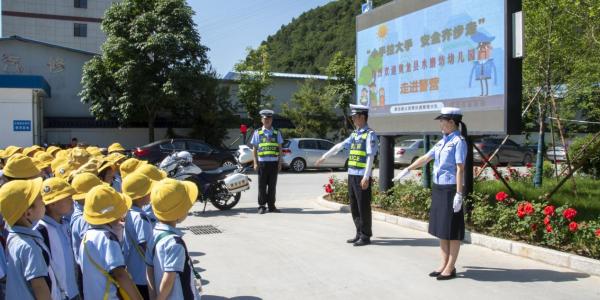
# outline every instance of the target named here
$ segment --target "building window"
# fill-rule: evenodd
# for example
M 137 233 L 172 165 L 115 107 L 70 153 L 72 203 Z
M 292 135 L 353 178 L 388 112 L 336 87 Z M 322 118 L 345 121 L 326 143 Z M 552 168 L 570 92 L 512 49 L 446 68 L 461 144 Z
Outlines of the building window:
M 77 8 L 87 8 L 87 0 L 74 0 L 74 7 Z
M 79 37 L 87 37 L 87 24 L 75 23 L 74 24 L 74 36 Z

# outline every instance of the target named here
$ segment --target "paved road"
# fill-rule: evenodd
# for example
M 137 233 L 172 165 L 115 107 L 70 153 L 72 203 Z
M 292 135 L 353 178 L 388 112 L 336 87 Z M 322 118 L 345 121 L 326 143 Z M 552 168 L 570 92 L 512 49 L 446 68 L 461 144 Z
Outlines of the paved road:
M 355 233 L 349 214 L 331 211 L 316 205 L 313 200 L 323 192 L 323 186 L 332 172 L 312 172 L 302 174 L 282 173 L 279 178 L 277 204 L 285 213 L 256 215 L 257 180 L 253 174 L 253 189 L 244 193 L 237 207 L 227 212 L 216 211 L 209 203 L 207 213 L 201 214 L 201 205 L 197 204 L 192 210 L 192 215 L 180 226 L 212 225 L 221 230 L 220 234 L 194 235 L 187 231 L 185 238 L 193 258 L 205 281 L 204 299 L 475 299 L 600 299 L 600 278 L 467 244 L 462 248 L 457 268 L 459 278 L 441 283 L 427 276 L 438 264 L 438 241 L 427 234 L 380 222 L 374 222 L 373 245 L 357 248 L 344 242 Z M 345 173 L 332 173 L 343 177 Z

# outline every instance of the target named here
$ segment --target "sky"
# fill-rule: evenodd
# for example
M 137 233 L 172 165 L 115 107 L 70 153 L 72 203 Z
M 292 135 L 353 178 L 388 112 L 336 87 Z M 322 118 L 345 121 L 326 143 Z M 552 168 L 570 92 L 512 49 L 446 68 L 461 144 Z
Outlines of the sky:
M 194 21 L 198 28 L 202 44 L 210 48 L 208 55 L 213 67 L 221 77 L 233 70 L 234 65 L 244 58 L 248 47 L 256 48 L 270 35 L 275 34 L 282 26 L 291 22 L 294 17 L 298 17 L 303 12 L 326 4 L 333 0 L 199 0 L 186 0 L 195 12 Z

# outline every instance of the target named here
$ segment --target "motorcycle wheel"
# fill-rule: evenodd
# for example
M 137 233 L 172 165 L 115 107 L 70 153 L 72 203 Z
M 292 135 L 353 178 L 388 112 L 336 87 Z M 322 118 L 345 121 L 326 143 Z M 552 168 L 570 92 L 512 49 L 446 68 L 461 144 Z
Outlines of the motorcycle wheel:
M 213 205 L 220 210 L 228 210 L 234 207 L 239 201 L 241 197 L 241 192 L 233 194 L 228 191 L 224 185 L 220 186 L 218 191 L 215 192 L 214 196 L 210 200 Z

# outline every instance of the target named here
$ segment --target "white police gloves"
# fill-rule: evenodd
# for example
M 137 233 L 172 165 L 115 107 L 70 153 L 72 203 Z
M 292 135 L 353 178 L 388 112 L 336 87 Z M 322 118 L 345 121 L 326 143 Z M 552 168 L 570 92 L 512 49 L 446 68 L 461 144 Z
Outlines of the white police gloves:
M 407 168 L 406 168 L 402 170 L 397 176 L 392 179 L 392 181 L 397 182 L 401 180 L 403 178 L 409 175 L 410 174 L 410 170 Z
M 457 192 L 454 197 L 453 203 L 453 207 L 454 213 L 455 213 L 459 212 L 462 208 L 463 199 L 463 195 Z

